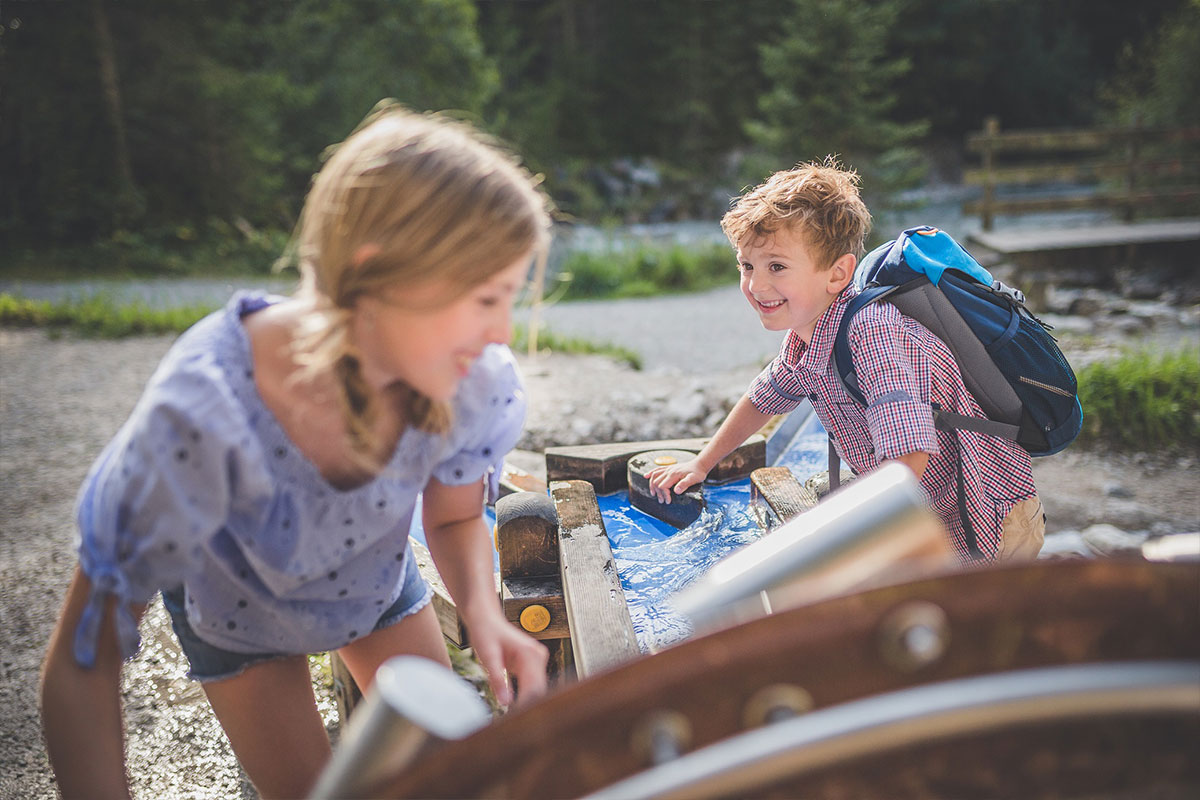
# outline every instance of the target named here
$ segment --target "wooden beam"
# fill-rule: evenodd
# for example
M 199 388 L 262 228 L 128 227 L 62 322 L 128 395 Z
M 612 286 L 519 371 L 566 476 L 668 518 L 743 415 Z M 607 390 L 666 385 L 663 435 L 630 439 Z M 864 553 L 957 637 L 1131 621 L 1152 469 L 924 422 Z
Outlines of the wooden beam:
M 430 554 L 426 546 L 415 539 L 410 539 L 419 570 L 432 589 L 433 593 L 431 601 L 444 637 L 461 649 L 469 646 L 467 631 L 458 615 L 455 603 L 442 581 Z
M 514 625 L 540 640 L 565 638 L 570 636 L 567 612 L 560 578 L 513 578 L 501 580 L 501 599 L 506 618 Z M 539 608 L 545 612 L 544 617 Z M 540 627 L 544 622 L 546 627 Z
M 1138 191 L 1131 194 L 1121 192 L 1088 194 L 1084 195 L 1043 197 L 1018 200 L 1014 199 L 996 200 L 991 204 L 992 213 L 1018 213 L 1040 211 L 1055 211 L 1112 208 L 1118 208 L 1129 203 L 1144 205 L 1154 203 L 1182 203 L 1200 198 L 1200 187 L 1167 187 L 1154 191 Z M 984 204 L 977 202 L 968 202 L 963 205 L 964 213 L 972 214 L 982 212 Z
M 593 487 L 588 481 L 571 480 L 550 482 L 550 492 L 558 513 L 560 528 L 559 542 L 562 584 L 576 670 L 581 679 L 639 657 L 640 653 L 626 601 Z
M 587 480 L 598 494 L 606 494 L 626 488 L 626 472 L 628 459 L 641 452 L 672 449 L 698 452 L 710 439 L 700 438 L 649 441 L 550 448 L 545 451 L 548 482 L 577 479 Z M 709 483 L 722 483 L 748 476 L 755 469 L 765 465 L 766 439 L 760 434 L 755 434 L 717 465 L 709 474 Z
M 815 506 L 818 501 L 817 495 L 800 483 L 788 467 L 765 467 L 756 470 L 750 475 L 751 487 L 751 505 L 762 527 L 769 532 Z
M 1180 128 L 1123 128 L 1101 129 L 1051 130 L 1030 129 L 997 133 L 971 133 L 967 139 L 967 150 L 973 152 L 981 152 L 989 148 L 996 152 L 1092 151 L 1099 150 L 1129 141 L 1183 143 L 1200 140 L 1200 127 Z

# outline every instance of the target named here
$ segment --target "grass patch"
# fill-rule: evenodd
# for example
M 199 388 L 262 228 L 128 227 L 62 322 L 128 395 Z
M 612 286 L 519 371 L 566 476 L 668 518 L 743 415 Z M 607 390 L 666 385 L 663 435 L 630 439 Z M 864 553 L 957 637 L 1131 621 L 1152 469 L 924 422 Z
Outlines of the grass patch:
M 68 280 L 81 278 L 166 277 L 193 277 L 200 278 L 268 275 L 288 242 L 289 233 L 279 230 L 253 230 L 246 226 L 242 231 L 218 219 L 196 228 L 187 225 L 141 232 L 117 231 L 109 238 L 93 243 L 76 245 L 26 246 L 16 245 L 0 252 L 0 278 L 15 280 Z
M 57 302 L 32 300 L 0 292 L 0 326 L 48 328 L 53 335 L 67 331 L 86 338 L 110 339 L 141 335 L 181 333 L 213 311 L 213 307 L 200 305 L 156 310 L 143 303 L 119 304 L 106 295 L 98 295 L 84 299 Z M 641 357 L 632 350 L 606 343 L 598 343 L 584 339 L 560 336 L 543 329 L 538 335 L 538 348 L 570 354 L 597 354 L 611 357 L 635 369 L 642 369 Z M 511 344 L 513 351 L 522 352 L 528 349 L 528 335 L 526 327 L 516 326 Z
M 43 327 L 55 332 L 69 331 L 88 338 L 120 338 L 128 336 L 179 333 L 190 327 L 213 310 L 213 307 L 198 305 L 165 309 L 154 309 L 142 303 L 117 304 L 104 295 L 60 302 L 42 301 L 20 298 L 7 293 L 0 293 L 0 325 L 8 327 Z
M 538 333 L 537 342 L 538 350 L 578 355 L 594 354 L 608 356 L 636 370 L 640 370 L 643 365 L 640 355 L 629 349 L 607 343 L 599 343 L 584 339 L 561 336 L 542 328 Z M 516 352 L 522 353 L 527 352 L 529 344 L 527 327 L 516 326 L 510 347 Z
M 1151 452 L 1194 451 L 1200 448 L 1200 350 L 1185 350 L 1162 354 L 1132 352 L 1112 361 L 1091 364 L 1078 373 L 1079 394 L 1084 413 L 1084 425 L 1079 440 L 1084 443 L 1108 445 L 1120 449 Z
M 586 252 L 573 252 L 566 257 L 559 271 L 559 278 L 564 284 L 562 299 L 566 300 L 652 296 L 668 293 L 693 292 L 737 282 L 739 275 L 735 258 L 729 247 L 722 245 L 694 248 L 677 245 L 667 249 L 642 247 L 626 251 Z

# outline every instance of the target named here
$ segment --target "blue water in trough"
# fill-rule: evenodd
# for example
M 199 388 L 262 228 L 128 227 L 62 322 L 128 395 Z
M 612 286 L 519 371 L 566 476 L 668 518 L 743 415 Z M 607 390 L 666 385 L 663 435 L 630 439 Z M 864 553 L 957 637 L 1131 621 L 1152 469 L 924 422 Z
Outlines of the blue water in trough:
M 644 652 L 652 652 L 682 640 L 691 633 L 690 623 L 671 606 L 670 597 L 700 577 L 722 558 L 760 537 L 762 530 L 750 505 L 750 479 L 742 479 L 722 486 L 704 486 L 706 509 L 694 523 L 679 530 L 631 506 L 626 491 L 600 496 L 598 500 L 640 648 Z M 801 483 L 826 468 L 827 434 L 807 404 L 797 412 L 799 425 L 778 449 L 775 459 L 768 458 L 768 466 L 787 466 Z
M 750 482 L 748 478 L 717 486 L 705 485 L 706 509 L 694 523 L 679 530 L 631 506 L 626 490 L 597 497 L 640 648 L 647 654 L 682 640 L 691 633 L 690 623 L 672 607 L 669 598 L 704 574 L 712 565 L 737 549 L 760 538 L 762 531 L 750 504 Z M 787 466 L 801 483 L 827 467 L 827 434 L 806 402 L 784 425 L 768 446 L 768 466 Z M 419 504 L 410 535 L 425 544 Z M 485 521 L 490 530 L 495 523 L 494 510 L 486 508 Z

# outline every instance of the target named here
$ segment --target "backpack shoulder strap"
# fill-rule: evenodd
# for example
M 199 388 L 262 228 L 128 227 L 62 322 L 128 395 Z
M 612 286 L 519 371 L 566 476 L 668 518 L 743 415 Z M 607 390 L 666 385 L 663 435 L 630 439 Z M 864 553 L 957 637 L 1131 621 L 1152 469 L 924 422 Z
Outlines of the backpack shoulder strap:
M 867 402 L 859 386 L 848 338 L 849 327 L 853 318 L 861 309 L 870 304 L 881 300 L 896 290 L 897 286 L 873 286 L 869 285 L 848 303 L 838 327 L 831 354 L 831 364 L 833 371 L 849 394 L 861 405 L 866 406 Z

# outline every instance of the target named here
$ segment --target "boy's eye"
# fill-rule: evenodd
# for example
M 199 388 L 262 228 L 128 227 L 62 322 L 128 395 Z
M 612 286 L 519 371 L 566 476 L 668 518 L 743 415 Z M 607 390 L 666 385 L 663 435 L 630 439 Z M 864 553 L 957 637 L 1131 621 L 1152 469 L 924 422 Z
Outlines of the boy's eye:
M 785 265 L 778 263 L 773 263 L 769 265 L 770 271 L 774 272 L 778 272 L 782 271 L 786 269 Z
M 748 263 L 742 263 L 738 265 L 740 272 L 751 272 L 753 269 L 752 265 Z

